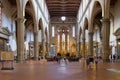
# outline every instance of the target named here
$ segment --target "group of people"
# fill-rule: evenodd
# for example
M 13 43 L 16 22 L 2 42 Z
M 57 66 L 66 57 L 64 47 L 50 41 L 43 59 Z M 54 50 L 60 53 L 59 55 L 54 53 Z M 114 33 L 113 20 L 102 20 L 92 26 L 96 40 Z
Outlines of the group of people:
M 93 56 L 87 56 L 86 59 L 86 64 L 88 68 L 92 68 L 93 64 L 95 63 L 97 69 L 98 59 L 98 57 L 93 58 Z
M 60 64 L 61 63 L 63 63 L 68 64 L 68 59 L 65 57 L 58 56 L 54 56 L 54 61 L 58 61 L 56 62 Z
M 119 58 L 119 56 L 118 56 L 114 54 L 115 55 L 110 54 L 109 56 L 109 60 L 110 62 L 114 62 L 118 60 Z
M 61 58 L 60 63 L 61 64 L 68 64 L 68 59 L 66 57 L 62 57 L 64 58 Z

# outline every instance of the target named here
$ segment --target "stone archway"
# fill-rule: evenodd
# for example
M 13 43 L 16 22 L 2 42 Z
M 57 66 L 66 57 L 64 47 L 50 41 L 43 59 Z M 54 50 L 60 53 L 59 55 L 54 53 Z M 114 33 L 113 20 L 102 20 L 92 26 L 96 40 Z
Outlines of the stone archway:
M 90 25 L 91 29 L 90 32 L 92 33 L 93 37 L 93 44 L 92 48 L 93 52 L 92 50 L 93 56 L 102 56 L 101 51 L 102 51 L 101 47 L 102 49 L 101 41 L 102 43 L 102 34 L 101 36 L 102 32 L 101 34 L 102 26 L 102 13 L 103 15 L 102 10 L 102 6 L 100 2 L 99 1 L 95 1 L 94 4 L 92 12 L 93 11 L 91 18 L 91 27 Z
M 18 35 L 17 40 L 17 47 L 18 61 L 24 61 L 25 59 L 25 57 L 24 52 L 25 54 L 24 47 L 24 36 L 25 32 L 24 34 L 24 28 L 26 19 L 24 18 L 25 14 L 25 12 L 26 6 L 30 6 L 32 8 L 33 12 L 32 15 L 33 13 L 33 22 L 35 23 L 34 26 L 36 26 L 36 25 L 35 21 L 36 23 L 36 18 L 34 17 L 36 17 L 35 13 L 35 9 L 32 1 L 31 0 L 27 1 L 29 0 L 21 0 L 23 1 L 19 0 L 16 0 L 17 6 L 17 37 Z M 20 33 L 22 34 L 19 34 Z
M 98 12 L 94 17 L 93 24 L 93 33 L 94 31 L 93 36 L 93 55 L 99 57 L 97 56 L 102 56 L 101 52 L 102 54 L 102 44 L 101 46 L 102 38 L 101 32 L 102 28 L 102 21 L 101 23 L 102 17 L 102 12 Z
M 49 56 L 49 51 L 48 53 L 49 49 L 48 51 L 49 47 L 49 42 L 48 38 L 49 34 L 48 36 L 48 30 L 46 26 L 45 31 L 45 57 Z
M 102 7 L 101 3 L 99 1 L 95 1 L 93 6 L 91 15 L 90 19 L 90 23 L 89 32 L 93 32 L 94 28 L 93 30 L 94 27 L 94 23 L 93 25 L 94 21 L 94 17 L 100 12 L 102 12 Z M 103 13 L 100 14 L 102 15 Z
M 57 47 L 56 46 L 57 50 L 57 53 L 60 53 L 62 55 L 71 54 L 70 51 L 71 53 L 70 49 L 71 51 L 70 47 L 71 48 L 70 46 L 73 46 L 72 45 L 74 42 L 74 38 L 73 40 L 71 34 L 70 36 L 71 32 L 70 34 L 70 28 L 66 26 L 62 26 L 58 28 L 57 29 L 56 35 L 58 36 L 56 36 L 57 42 L 55 43 Z M 70 41 L 71 41 L 71 45 L 70 45 Z M 74 54 L 75 54 L 75 53 L 74 52 Z
M 84 20 L 84 24 L 82 34 L 82 57 L 86 57 L 84 56 L 88 55 L 88 48 L 86 44 L 86 37 L 85 39 L 86 35 L 85 37 L 86 33 L 86 29 L 88 32 L 88 19 L 86 17 Z
M 82 30 L 82 28 L 80 26 L 79 33 L 77 44 L 77 54 L 80 58 L 82 55 L 81 49 L 82 51 L 81 46 L 81 42 L 82 38 L 81 40 L 82 36 L 81 38 Z
M 24 8 L 25 16 L 25 20 L 26 18 L 25 25 L 25 30 L 24 41 L 27 42 L 28 42 L 29 50 L 29 51 L 28 53 L 26 49 L 27 49 L 26 47 L 25 49 L 26 45 L 24 48 L 25 48 L 24 50 L 24 58 L 30 57 L 29 58 L 29 59 L 33 58 L 38 59 L 38 55 L 37 57 L 38 51 L 37 52 L 36 48 L 37 45 L 34 43 L 38 41 L 35 41 L 36 33 L 37 33 L 36 20 L 35 15 L 36 17 L 35 13 L 36 15 L 35 11 L 32 1 L 28 0 L 25 5 L 25 10 Z M 26 40 L 27 35 L 29 37 L 30 37 L 30 40 Z M 28 32 L 31 34 L 29 35 L 31 36 L 25 34 Z M 29 9 L 30 7 L 31 9 L 32 10 Z
M 101 2 L 97 1 L 95 1 L 93 6 L 91 18 L 91 23 L 90 21 L 91 25 L 90 23 L 91 27 L 89 29 L 90 32 L 93 32 L 94 28 L 94 24 L 96 20 L 98 24 L 99 22 L 102 28 L 100 28 L 101 32 L 101 36 L 100 34 L 101 38 L 102 46 L 102 57 L 106 60 L 108 58 L 110 51 L 109 44 L 110 30 L 110 25 L 109 14 L 110 0 L 105 0 L 104 2 L 104 6 L 101 0 Z M 98 15 L 100 12 L 100 17 L 97 18 L 96 15 Z
M 117 42 L 116 47 L 117 51 L 117 55 L 120 56 L 120 28 L 119 28 L 115 31 L 114 35 L 116 36 L 116 44 Z
M 41 40 L 40 39 L 39 45 L 40 49 L 39 47 L 39 55 L 43 58 L 45 58 L 45 34 L 44 30 L 43 23 L 42 19 L 40 17 L 39 21 L 38 25 L 39 23 L 38 27 L 39 25 L 39 32 L 40 32 L 39 36 Z M 40 35 L 41 35 L 41 36 L 40 37 Z

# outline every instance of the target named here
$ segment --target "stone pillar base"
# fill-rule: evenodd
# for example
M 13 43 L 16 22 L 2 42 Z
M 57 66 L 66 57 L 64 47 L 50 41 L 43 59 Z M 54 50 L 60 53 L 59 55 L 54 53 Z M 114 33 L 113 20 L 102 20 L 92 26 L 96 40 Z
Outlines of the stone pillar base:
M 34 60 L 38 61 L 39 60 L 38 57 L 34 57 Z
M 27 61 L 23 60 L 17 60 L 14 62 L 19 63 L 25 63 Z
M 103 61 L 104 62 L 108 62 L 111 61 L 107 58 L 104 58 Z

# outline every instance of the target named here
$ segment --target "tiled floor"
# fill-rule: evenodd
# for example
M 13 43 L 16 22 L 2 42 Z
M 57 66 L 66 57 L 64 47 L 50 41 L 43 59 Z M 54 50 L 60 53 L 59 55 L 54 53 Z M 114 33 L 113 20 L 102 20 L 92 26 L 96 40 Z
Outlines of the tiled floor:
M 93 68 L 92 69 L 88 69 L 84 63 L 78 62 L 71 62 L 66 65 L 67 64 L 59 64 L 54 62 L 50 62 L 42 63 L 39 61 L 28 61 L 25 63 L 14 63 L 14 68 L 16 69 L 12 70 L 0 70 L 0 80 L 120 80 L 120 64 L 119 62 L 115 63 L 102 63 L 102 62 L 98 64 L 98 68 L 96 69 L 93 65 Z M 1 63 L 0 66 L 1 68 Z

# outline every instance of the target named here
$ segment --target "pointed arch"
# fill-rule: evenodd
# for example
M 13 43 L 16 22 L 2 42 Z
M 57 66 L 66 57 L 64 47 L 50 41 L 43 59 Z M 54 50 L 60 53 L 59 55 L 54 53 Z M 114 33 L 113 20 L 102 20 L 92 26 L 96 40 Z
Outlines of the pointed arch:
M 89 32 L 93 32 L 93 28 L 94 26 L 93 27 L 94 18 L 98 13 L 102 12 L 101 16 L 103 14 L 103 10 L 102 7 L 101 2 L 97 1 L 95 1 L 92 8 L 92 12 L 90 18 L 91 23 L 90 21 L 90 23 Z
M 85 17 L 84 22 L 83 30 L 89 29 L 88 28 L 88 19 L 89 18 Z
M 38 22 L 37 24 L 38 20 L 37 22 L 37 14 L 36 16 L 37 12 L 36 14 L 37 11 L 35 9 L 35 3 L 34 5 L 33 0 L 27 0 L 26 4 L 25 2 L 25 9 L 26 7 L 26 6 L 30 6 L 32 9 L 31 8 L 32 12 L 31 10 L 32 14 L 32 15 L 34 26 L 37 28 L 34 30 L 38 29 L 37 26 Z M 26 8 L 24 12 L 25 14 L 25 11 L 28 11 Z
M 39 21 L 38 26 L 38 30 L 41 30 L 42 42 L 45 38 L 45 31 L 44 30 L 42 18 L 40 18 Z
M 79 40 L 78 38 L 79 42 L 81 37 L 82 32 L 82 28 L 80 26 L 79 33 Z
M 39 28 L 37 29 L 42 30 L 44 29 L 43 26 L 43 22 L 41 17 L 39 20 L 38 26 Z
M 48 31 L 47 26 L 45 29 L 46 41 L 47 43 L 48 41 Z
M 116 36 L 120 35 L 120 28 L 119 28 L 115 31 L 114 35 Z
M 79 33 L 81 36 L 82 30 L 82 28 L 80 27 Z

